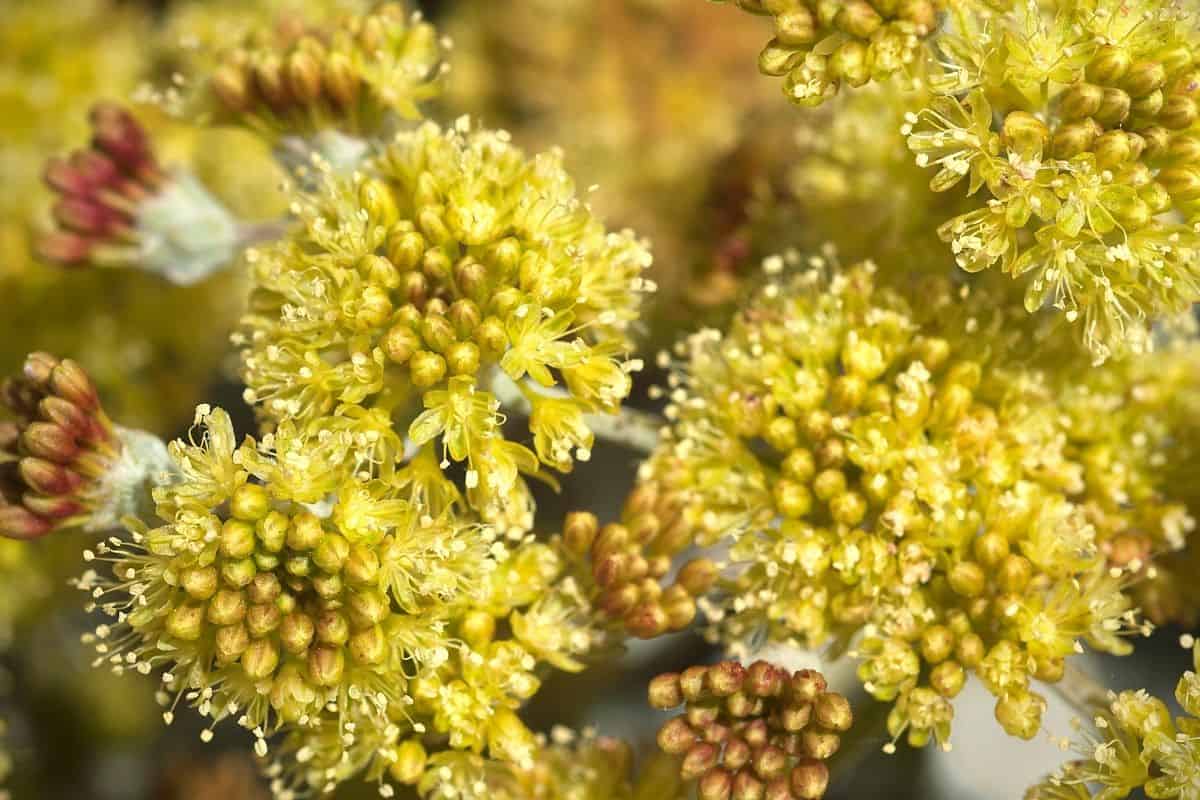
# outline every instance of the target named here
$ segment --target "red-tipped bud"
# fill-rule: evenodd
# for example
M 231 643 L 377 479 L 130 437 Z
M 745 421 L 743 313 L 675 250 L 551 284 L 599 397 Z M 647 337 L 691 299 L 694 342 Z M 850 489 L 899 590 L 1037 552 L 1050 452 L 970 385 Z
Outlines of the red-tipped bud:
M 38 516 L 22 506 L 8 505 L 0 505 L 0 536 L 17 539 L 28 540 L 38 538 L 47 534 L 53 529 L 53 522 Z
M 18 468 L 21 478 L 33 491 L 46 495 L 64 495 L 72 493 L 82 485 L 83 478 L 70 469 L 43 459 L 30 457 L 20 460 Z
M 25 429 L 21 441 L 24 451 L 31 455 L 61 464 L 69 464 L 79 455 L 79 447 L 72 435 L 61 427 L 49 422 L 33 422 Z

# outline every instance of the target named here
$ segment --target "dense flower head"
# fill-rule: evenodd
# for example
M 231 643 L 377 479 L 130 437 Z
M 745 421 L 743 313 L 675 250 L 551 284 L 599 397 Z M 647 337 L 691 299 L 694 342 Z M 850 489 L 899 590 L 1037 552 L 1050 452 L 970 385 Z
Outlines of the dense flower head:
M 1116 800 L 1138 790 L 1154 800 L 1189 799 L 1195 797 L 1200 771 L 1200 676 L 1190 670 L 1181 675 L 1173 697 L 1186 714 L 1173 718 L 1166 703 L 1143 690 L 1109 693 L 1109 704 L 1090 721 L 1094 727 L 1081 733 L 1074 744 L 1079 756 L 1026 794 L 1026 800 Z M 1200 650 L 1193 649 L 1194 667 L 1200 670 Z
M 8 419 L 0 419 L 0 535 L 21 539 L 34 539 L 63 528 L 92 526 L 94 516 L 115 503 L 112 475 L 123 460 L 124 440 L 103 410 L 94 384 L 79 364 L 43 353 L 33 353 L 27 358 L 22 373 L 0 383 L 0 409 Z
M 802 106 L 819 105 L 837 93 L 843 83 L 858 88 L 872 81 L 882 81 L 898 74 L 919 75 L 929 57 L 925 50 L 927 40 L 940 30 L 939 15 L 949 3 L 943 0 L 735 0 L 739 7 L 753 13 L 771 16 L 775 34 L 759 55 L 759 68 L 764 74 L 784 78 L 783 90 L 792 102 Z
M 398 136 L 362 171 L 346 177 L 328 176 L 324 190 L 298 201 L 299 231 L 276 245 L 251 253 L 256 287 L 245 323 L 243 362 L 248 395 L 267 421 L 289 417 L 304 421 L 329 412 L 339 403 L 356 404 L 392 414 L 410 438 L 444 468 L 465 461 L 466 501 L 486 517 L 529 528 L 531 501 L 522 476 L 540 474 L 539 462 L 562 472 L 590 455 L 593 438 L 585 413 L 615 413 L 631 387 L 630 373 L 640 362 L 626 360 L 629 324 L 636 319 L 648 252 L 630 233 L 608 233 L 578 198 L 556 151 L 528 159 L 502 132 L 474 131 L 462 120 L 454 131 L 427 124 Z M 527 409 L 536 452 L 504 438 L 502 403 Z
M 760 659 L 746 667 L 735 661 L 688 668 L 681 673 L 665 673 L 652 680 L 647 694 L 652 707 L 667 710 L 683 705 L 683 713 L 663 724 L 657 736 L 658 747 L 668 754 L 680 757 L 680 776 L 686 781 L 695 781 L 700 800 L 727 800 L 731 797 L 767 797 L 783 799 L 820 800 L 828 786 L 829 772 L 824 762 L 840 748 L 840 735 L 850 728 L 854 719 L 849 703 L 842 695 L 829 690 L 823 674 L 807 669 L 792 672 Z
M 384 2 L 363 13 L 346 13 L 339 19 L 315 25 L 308 23 L 299 11 L 281 15 L 276 24 L 255 30 L 238 46 L 220 55 L 220 61 L 204 84 L 200 99 L 216 123 L 235 123 L 249 127 L 271 139 L 292 135 L 308 137 L 335 132 L 355 138 L 382 134 L 395 120 L 420 118 L 418 103 L 437 95 L 444 66 L 437 31 L 417 13 L 409 13 L 402 2 Z
M 270 773 L 277 796 L 292 797 L 328 789 L 360 773 L 390 791 L 391 783 L 416 783 L 423 773 L 425 738 L 431 747 L 481 753 L 501 761 L 526 765 L 534 750 L 533 739 L 514 711 L 538 689 L 542 668 L 582 669 L 580 658 L 602 643 L 606 634 L 593 621 L 586 591 L 558 545 L 540 543 L 528 536 L 500 538 L 494 529 L 447 511 L 431 514 L 405 473 L 379 467 L 391 462 L 367 420 L 335 416 L 299 426 L 288 422 L 260 441 L 237 445 L 226 413 L 201 406 L 196 415 L 202 436 L 170 445 L 177 478 L 156 491 L 158 526 L 131 524 L 126 536 L 109 538 L 84 557 L 111 563 L 105 571 L 89 570 L 78 583 L 108 620 L 87 637 L 99 654 L 96 663 L 117 671 L 160 672 L 168 723 L 181 700 L 195 707 L 215 725 L 228 717 L 255 734 L 258 754 L 267 754 L 267 737 L 281 729 L 285 734 Z
M 40 257 L 65 266 L 130 266 L 158 274 L 179 285 L 189 285 L 203 279 L 232 262 L 239 235 L 235 219 L 190 173 L 171 173 L 159 164 L 148 132 L 125 107 L 109 103 L 96 104 L 89 114 L 93 136 L 89 147 L 49 161 L 43 174 L 47 184 L 59 197 L 53 211 L 56 229 L 43 235 L 37 246 Z
M 1097 359 L 1147 349 L 1149 324 L 1162 315 L 1181 311 L 1200 298 L 1197 249 L 1200 245 L 1200 183 L 1196 52 L 1200 35 L 1195 12 L 1171 0 L 1143 0 L 1134 4 L 1109 0 L 1021 2 L 1001 11 L 980 6 L 956 16 L 958 29 L 943 38 L 947 70 L 929 82 L 939 96 L 922 111 L 909 117 L 904 129 L 919 165 L 937 168 L 930 188 L 944 192 L 967 178 L 968 193 L 980 197 L 979 208 L 946 221 L 940 232 L 964 270 L 977 271 L 998 265 L 1026 288 L 1024 302 L 1030 312 L 1051 304 L 1075 324 Z
M 894 703 L 888 728 L 918 747 L 933 739 L 947 747 L 952 713 L 950 703 L 972 671 L 997 698 L 996 716 L 1009 733 L 1027 738 L 1037 732 L 1044 704 L 1030 680 L 1055 681 L 1082 642 L 1118 654 L 1130 650 L 1120 634 L 1142 630 L 1125 590 L 1152 555 L 1181 547 L 1194 523 L 1163 487 L 1174 442 L 1154 417 L 1162 400 L 1151 381 L 1123 385 L 1119 369 L 1087 371 L 1087 363 L 1053 326 L 1034 325 L 1000 293 L 959 288 L 940 278 L 889 289 L 868 262 L 827 277 L 827 265 L 816 259 L 769 286 L 735 319 L 728 333 L 700 332 L 687 343 L 687 371 L 675 374 L 668 413 L 674 428 L 644 469 L 644 477 L 684 497 L 684 515 L 698 544 L 711 547 L 730 534 L 734 540 L 711 601 L 701 601 L 715 636 L 737 646 L 766 638 L 815 647 L 832 640 L 861 658 L 859 677 L 874 697 Z M 1122 535 L 1144 537 L 1142 551 L 1132 555 Z M 785 260 L 772 259 L 768 271 L 781 272 Z

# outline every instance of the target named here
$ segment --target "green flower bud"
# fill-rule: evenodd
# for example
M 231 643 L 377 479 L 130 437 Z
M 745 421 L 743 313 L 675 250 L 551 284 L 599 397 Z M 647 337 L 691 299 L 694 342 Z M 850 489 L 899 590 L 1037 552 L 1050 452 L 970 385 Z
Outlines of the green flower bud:
M 223 524 L 220 539 L 220 548 L 222 556 L 229 559 L 245 559 L 254 553 L 256 545 L 255 527 L 252 523 L 237 519 L 230 519 Z
M 279 664 L 279 655 L 278 650 L 272 641 L 267 639 L 259 639 L 251 642 L 246 649 L 241 658 L 242 667 L 247 677 L 253 680 L 262 680 L 271 676 Z
M 175 606 L 167 616 L 165 625 L 166 631 L 171 637 L 185 641 L 195 641 L 199 639 L 203 631 L 204 607 L 196 604 L 186 603 Z

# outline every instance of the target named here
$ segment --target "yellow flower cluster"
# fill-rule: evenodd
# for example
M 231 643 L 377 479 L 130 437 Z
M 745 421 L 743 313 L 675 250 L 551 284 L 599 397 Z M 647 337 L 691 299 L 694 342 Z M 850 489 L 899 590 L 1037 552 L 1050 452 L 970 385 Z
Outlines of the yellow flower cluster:
M 1200 246 L 1200 165 L 1197 47 L 1200 32 L 1194 12 L 1169 0 L 1064 0 L 1046 3 L 1014 3 L 1000 12 L 982 5 L 961 8 L 953 32 L 940 37 L 948 68 L 929 82 L 938 96 L 904 125 L 919 165 L 937 168 L 930 188 L 942 192 L 967 179 L 969 194 L 980 193 L 978 207 L 945 223 L 940 230 L 962 268 L 972 272 L 998 265 L 1026 288 L 1024 302 L 1031 312 L 1050 304 L 1079 326 L 1082 337 L 1097 359 L 1148 349 L 1148 326 L 1164 314 L 1181 311 L 1200 298 L 1197 251 Z
M 735 0 L 739 7 L 752 13 L 771 16 L 775 34 L 759 55 L 759 68 L 764 74 L 784 78 L 783 93 L 799 106 L 816 106 L 835 95 L 842 83 L 858 88 L 872 81 L 882 81 L 898 74 L 919 75 L 929 55 L 924 48 L 926 40 L 939 31 L 939 16 L 949 4 L 944 0 Z
M 696 543 L 710 547 L 733 535 L 726 566 L 706 609 L 715 635 L 732 645 L 761 639 L 856 648 L 863 684 L 877 698 L 894 703 L 888 728 L 918 746 L 932 739 L 948 746 L 953 698 L 973 672 L 997 698 L 996 716 L 1008 732 L 1028 739 L 1038 731 L 1044 701 L 1030 686 L 1033 679 L 1055 682 L 1082 642 L 1118 654 L 1130 650 L 1120 634 L 1143 630 L 1125 590 L 1150 553 L 1180 548 L 1194 522 L 1168 492 L 1173 440 L 1154 415 L 1168 400 L 1171 383 L 1123 383 L 1128 372 L 1092 370 L 1055 331 L 1034 324 L 998 290 L 969 291 L 937 278 L 890 289 L 867 262 L 828 275 L 827 265 L 817 259 L 768 285 L 736 318 L 727 334 L 704 330 L 687 342 L 687 367 L 673 378 L 668 413 L 674 428 L 644 469 L 644 477 L 682 496 Z M 784 271 L 784 259 L 769 259 L 768 272 Z M 1126 536 L 1140 541 L 1141 553 L 1129 554 Z
M 372 428 L 372 419 L 321 418 L 305 426 L 286 424 L 260 442 L 236 444 L 227 414 L 202 407 L 196 416 L 204 431 L 199 442 L 176 442 L 169 447 L 179 477 L 155 493 L 159 526 L 133 526 L 125 536 L 109 538 L 84 557 L 112 563 L 106 572 L 90 571 L 78 582 L 108 621 L 89 636 L 102 663 L 119 672 L 160 670 L 168 723 L 182 700 L 216 724 L 230 718 L 254 734 L 259 755 L 267 754 L 267 736 L 286 731 L 271 778 L 280 798 L 325 790 L 359 773 L 383 785 L 416 783 L 425 771 L 425 735 L 453 751 L 488 752 L 492 758 L 528 769 L 536 748 L 532 736 L 513 711 L 540 687 L 540 664 L 571 671 L 607 634 L 591 620 L 587 576 L 569 567 L 561 547 L 524 537 L 502 539 L 488 525 L 472 524 L 464 514 L 423 505 L 403 473 L 373 465 L 394 462 L 386 429 Z
M 1109 693 L 1110 703 L 1093 718 L 1094 731 L 1082 734 L 1075 746 L 1080 758 L 1064 765 L 1058 772 L 1030 790 L 1025 800 L 1114 800 L 1139 790 L 1155 800 L 1186 800 L 1193 797 L 1200 773 L 1200 677 L 1190 670 L 1181 675 L 1173 697 L 1186 714 L 1173 718 L 1167 704 L 1143 690 Z M 1194 668 L 1200 669 L 1200 649 L 1193 649 Z
M 328 176 L 324 190 L 296 202 L 301 225 L 292 236 L 251 254 L 255 286 L 242 340 L 247 395 L 267 420 L 312 420 L 348 403 L 374 409 L 405 425 L 410 439 L 444 469 L 465 461 L 466 500 L 488 520 L 529 529 L 532 501 L 522 475 L 541 475 L 539 462 L 562 472 L 590 456 L 593 438 L 585 413 L 615 413 L 632 386 L 629 375 L 639 362 L 626 360 L 629 324 L 636 319 L 649 253 L 631 233 L 608 233 L 578 198 L 556 152 L 527 158 L 503 132 L 471 131 L 465 121 L 452 131 L 430 124 L 400 135 L 362 171 L 348 177 Z M 536 452 L 504 437 L 502 403 L 528 407 Z

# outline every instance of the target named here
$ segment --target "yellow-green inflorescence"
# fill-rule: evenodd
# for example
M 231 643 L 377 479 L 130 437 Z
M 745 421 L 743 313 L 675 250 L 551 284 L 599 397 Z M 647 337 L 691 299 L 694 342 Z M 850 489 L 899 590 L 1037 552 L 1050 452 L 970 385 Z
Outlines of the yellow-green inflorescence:
M 119 671 L 160 672 L 168 723 L 181 699 L 216 724 L 228 718 L 254 733 L 259 754 L 267 754 L 267 736 L 284 731 L 276 763 L 270 771 L 278 797 L 324 791 L 357 774 L 379 782 L 386 797 L 395 783 L 416 784 L 425 772 L 427 749 L 485 753 L 498 762 L 528 767 L 536 748 L 533 738 L 514 711 L 537 690 L 545 669 L 580 670 L 583 658 L 607 638 L 588 606 L 589 577 L 574 567 L 558 540 L 540 544 L 528 536 L 504 537 L 420 492 L 404 473 L 375 465 L 394 463 L 388 431 L 372 427 L 372 417 L 331 417 L 300 426 L 287 422 L 263 439 L 237 445 L 226 413 L 200 407 L 201 438 L 170 445 L 179 480 L 155 492 L 159 524 L 149 526 L 130 521 L 128 534 L 111 538 L 84 556 L 111 566 L 86 573 L 79 583 L 109 620 L 88 637 L 99 653 L 97 661 Z
M 1066 764 L 1056 773 L 1028 791 L 1025 800 L 1117 800 L 1139 790 L 1154 800 L 1189 800 L 1196 797 L 1196 787 L 1200 777 L 1200 686 L 1200 676 L 1190 670 L 1181 675 L 1173 697 L 1186 714 L 1173 718 L 1166 703 L 1143 690 L 1130 690 L 1109 694 L 1109 704 L 1092 718 L 1093 730 L 1082 732 L 1074 744 L 1079 758 Z M 1196 669 L 1200 669 L 1200 650 L 1193 650 Z
M 946 0 L 733 0 L 739 7 L 752 13 L 771 16 L 775 34 L 759 55 L 759 70 L 765 74 L 784 78 L 783 92 L 795 104 L 805 106 L 819 105 L 837 93 L 843 83 L 851 87 L 860 87 L 871 81 L 883 81 L 897 75 L 920 76 L 931 54 L 927 42 L 940 30 L 940 14 L 951 4 Z
M 957 288 L 947 279 L 926 279 L 892 289 L 868 262 L 829 276 L 826 262 L 768 258 L 767 272 L 788 274 L 775 279 L 736 317 L 728 333 L 701 331 L 681 349 L 687 367 L 673 376 L 668 413 L 674 426 L 643 470 L 643 477 L 684 498 L 684 516 L 701 547 L 733 536 L 721 578 L 701 607 L 712 621 L 711 633 L 735 648 L 766 639 L 850 650 L 862 660 L 858 674 L 871 695 L 894 704 L 888 729 L 919 747 L 932 739 L 948 747 L 954 697 L 972 672 L 997 697 L 996 717 L 1009 733 L 1029 739 L 1038 731 L 1045 702 L 1030 681 L 1054 682 L 1083 643 L 1117 654 L 1131 649 L 1121 635 L 1145 630 L 1126 591 L 1135 580 L 1154 585 L 1150 556 L 1182 547 L 1194 522 L 1165 489 L 1173 452 L 1171 435 L 1155 422 L 1154 411 L 1168 401 L 1149 375 L 1125 384 L 1122 370 L 1093 369 L 1068 338 L 1005 301 L 1002 283 L 997 290 Z
M 256 285 L 241 339 L 247 395 L 267 422 L 289 417 L 304 423 L 348 403 L 391 416 L 419 449 L 416 459 L 437 471 L 463 462 L 467 502 L 488 520 L 529 529 L 533 505 L 523 475 L 542 476 L 542 465 L 561 472 L 589 458 L 594 438 L 584 414 L 617 412 L 640 362 L 628 359 L 630 324 L 637 319 L 641 294 L 652 286 L 639 276 L 651 259 L 644 245 L 629 232 L 607 232 L 578 197 L 556 151 L 528 158 L 500 131 L 475 131 L 463 119 L 451 130 L 428 124 L 397 136 L 373 161 L 349 177 L 328 176 L 324 189 L 297 202 L 298 230 L 284 241 L 250 254 Z M 534 450 L 506 438 L 501 429 L 506 409 L 528 411 Z
M 947 221 L 940 230 L 962 268 L 972 272 L 998 266 L 1025 288 L 1024 304 L 1031 312 L 1049 304 L 1074 323 L 1097 359 L 1148 349 L 1150 324 L 1165 314 L 1183 310 L 1200 298 L 1200 126 L 1200 64 L 1196 64 L 1200 34 L 1195 10 L 1171 0 L 1058 0 L 1044 3 L 1020 2 L 1001 12 L 981 5 L 960 8 L 953 31 L 939 38 L 946 69 L 929 80 L 937 96 L 924 110 L 910 115 L 904 129 L 919 165 L 937 169 L 930 188 L 944 192 L 966 180 L 967 192 L 979 198 L 978 208 Z

